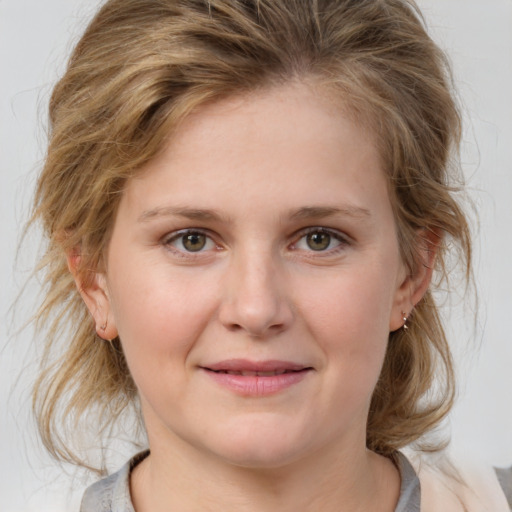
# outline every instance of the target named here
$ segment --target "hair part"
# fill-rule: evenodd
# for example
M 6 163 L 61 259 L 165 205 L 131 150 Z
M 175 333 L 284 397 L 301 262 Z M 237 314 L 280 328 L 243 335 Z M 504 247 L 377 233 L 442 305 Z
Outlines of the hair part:
M 46 160 L 38 182 L 31 223 L 41 222 L 49 245 L 37 269 L 43 276 L 45 299 L 36 315 L 37 326 L 47 334 L 41 373 L 34 389 L 33 405 L 43 442 L 56 458 L 88 466 L 84 457 L 71 447 L 72 432 L 61 432 L 65 417 L 70 431 L 80 425 L 91 409 L 98 417 L 98 432 L 108 432 L 130 407 L 138 413 L 136 387 L 128 371 L 119 339 L 110 344 L 100 340 L 67 266 L 66 254 L 78 250 L 81 259 L 78 271 L 85 283 L 97 270 L 104 270 L 104 255 L 125 183 L 162 150 L 187 115 L 209 102 L 294 81 L 306 81 L 347 107 L 356 121 L 364 124 L 375 136 L 389 182 L 389 192 L 396 220 L 401 254 L 412 274 L 421 262 L 416 251 L 421 243 L 421 230 L 433 230 L 441 235 L 435 269 L 439 280 L 445 280 L 448 250 L 458 246 L 467 278 L 470 272 L 471 248 L 468 225 L 456 198 L 458 176 L 451 160 L 458 148 L 461 128 L 446 58 L 428 35 L 414 2 L 405 0 L 108 0 L 97 13 L 73 52 L 64 76 L 56 85 L 50 101 L 50 138 Z M 367 433 L 367 447 L 386 456 L 435 428 L 451 409 L 454 396 L 453 363 L 436 304 L 429 290 L 413 311 L 408 332 L 392 332 L 382 372 L 371 402 Z

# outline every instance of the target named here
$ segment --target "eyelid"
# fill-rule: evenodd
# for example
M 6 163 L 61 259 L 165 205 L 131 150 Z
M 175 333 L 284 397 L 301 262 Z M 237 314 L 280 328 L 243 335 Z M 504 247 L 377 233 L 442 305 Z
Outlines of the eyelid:
M 220 250 L 224 247 L 217 242 L 215 233 L 212 233 L 209 229 L 201 228 L 184 228 L 178 230 L 169 232 L 161 237 L 161 243 L 169 250 L 176 254 L 185 258 L 189 258 L 200 257 L 213 250 Z M 331 236 L 335 240 L 339 242 L 335 247 L 324 250 L 316 251 L 312 249 L 303 251 L 308 252 L 320 257 L 334 254 L 348 246 L 352 245 L 352 240 L 350 236 L 340 230 L 323 226 L 311 226 L 300 229 L 292 236 L 291 250 L 303 250 L 296 247 L 299 242 L 305 237 L 313 233 L 325 233 Z M 202 249 L 195 252 L 180 249 L 172 245 L 173 242 L 188 234 L 200 234 L 206 236 L 215 247 L 207 249 Z
M 220 247 L 211 231 L 203 228 L 185 228 L 167 233 L 160 239 L 162 244 L 171 251 L 184 257 L 198 257 L 211 249 L 202 249 L 195 252 L 191 251 L 182 250 L 172 245 L 173 242 L 187 235 L 194 234 L 199 234 L 203 235 L 209 239 L 216 249 L 220 249 Z
M 336 229 L 320 226 L 309 226 L 311 227 L 304 228 L 298 231 L 294 236 L 294 241 L 292 244 L 292 248 L 296 248 L 296 245 L 306 236 L 313 233 L 324 233 L 329 235 L 339 242 L 335 247 L 321 251 L 314 251 L 312 248 L 305 252 L 314 253 L 319 256 L 332 254 L 341 248 L 352 244 L 352 240 L 348 235 Z

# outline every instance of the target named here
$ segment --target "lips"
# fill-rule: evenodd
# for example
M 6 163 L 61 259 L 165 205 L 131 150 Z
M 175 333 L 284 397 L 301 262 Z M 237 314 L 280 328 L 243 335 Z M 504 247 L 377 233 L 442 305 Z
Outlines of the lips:
M 203 368 L 216 372 L 251 372 L 262 373 L 279 372 L 281 373 L 305 370 L 306 366 L 288 361 L 266 360 L 268 361 L 250 361 L 246 359 L 227 359 L 229 360 L 203 366 Z
M 297 371 L 297 370 L 287 370 L 265 371 L 249 371 L 243 370 L 239 371 L 225 370 L 210 370 L 218 373 L 222 373 L 232 375 L 250 376 L 269 377 L 277 375 L 280 375 Z
M 204 366 L 203 368 L 214 372 L 254 376 L 254 375 L 269 376 L 291 372 L 303 371 L 309 367 L 293 362 L 276 360 L 267 360 L 258 362 L 242 359 L 231 359 Z
M 255 362 L 241 359 L 231 359 L 200 367 L 218 384 L 222 387 L 243 396 L 263 396 L 276 394 L 301 382 L 314 368 L 292 362 L 273 360 Z

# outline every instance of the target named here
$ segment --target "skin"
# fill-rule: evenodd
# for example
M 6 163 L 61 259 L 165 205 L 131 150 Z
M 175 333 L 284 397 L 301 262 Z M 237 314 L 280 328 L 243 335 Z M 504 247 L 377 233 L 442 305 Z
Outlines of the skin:
M 131 490 L 136 512 L 168 510 L 323 511 L 395 510 L 401 480 L 393 463 L 365 449 L 365 432 L 370 400 L 383 363 L 389 332 L 402 327 L 403 317 L 422 296 L 430 280 L 429 266 L 418 265 L 418 274 L 411 277 L 400 257 L 395 223 L 380 159 L 372 136 L 337 107 L 304 84 L 294 83 L 209 105 L 188 117 L 164 150 L 125 189 L 112 232 L 105 274 L 98 273 L 82 294 L 95 319 L 99 334 L 106 339 L 120 336 L 131 373 L 139 391 L 152 454 L 132 473 Z M 205 368 L 230 359 L 290 361 L 308 369 L 299 382 L 274 393 L 257 396 L 240 394 L 216 382 Z M 194 249 L 205 243 L 203 249 L 191 252 L 183 236 L 185 230 L 193 230 Z

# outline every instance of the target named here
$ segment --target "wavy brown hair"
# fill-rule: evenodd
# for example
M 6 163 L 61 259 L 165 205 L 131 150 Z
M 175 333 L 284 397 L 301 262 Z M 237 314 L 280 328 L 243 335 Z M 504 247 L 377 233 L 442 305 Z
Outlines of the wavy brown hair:
M 293 81 L 307 81 L 342 103 L 376 138 L 387 177 L 398 230 L 401 253 L 412 274 L 418 264 L 418 232 L 425 228 L 442 234 L 436 264 L 437 284 L 447 277 L 447 249 L 458 251 L 466 278 L 470 270 L 470 238 L 466 219 L 456 200 L 459 172 L 451 163 L 459 145 L 460 119 L 452 91 L 450 73 L 445 56 L 430 38 L 414 2 L 402 0 L 109 0 L 101 7 L 72 53 L 66 72 L 54 89 L 50 103 L 50 138 L 45 163 L 37 184 L 32 223 L 41 222 L 48 244 L 38 268 L 44 280 L 44 300 L 36 316 L 37 326 L 44 330 L 46 342 L 40 377 L 35 385 L 33 404 L 44 444 L 55 457 L 85 465 L 88 461 L 72 446 L 73 433 L 93 417 L 96 433 L 108 433 L 124 412 L 137 405 L 137 393 L 123 355 L 120 339 L 108 344 L 97 337 L 95 327 L 67 267 L 66 253 L 80 250 L 79 274 L 85 280 L 101 267 L 124 184 L 161 150 L 183 118 L 205 103 Z M 385 456 L 418 439 L 438 425 L 451 408 L 454 396 L 454 377 L 450 352 L 432 293 L 428 290 L 411 315 L 407 334 L 402 330 L 390 333 L 388 352 L 370 407 L 367 432 L 367 447 Z

